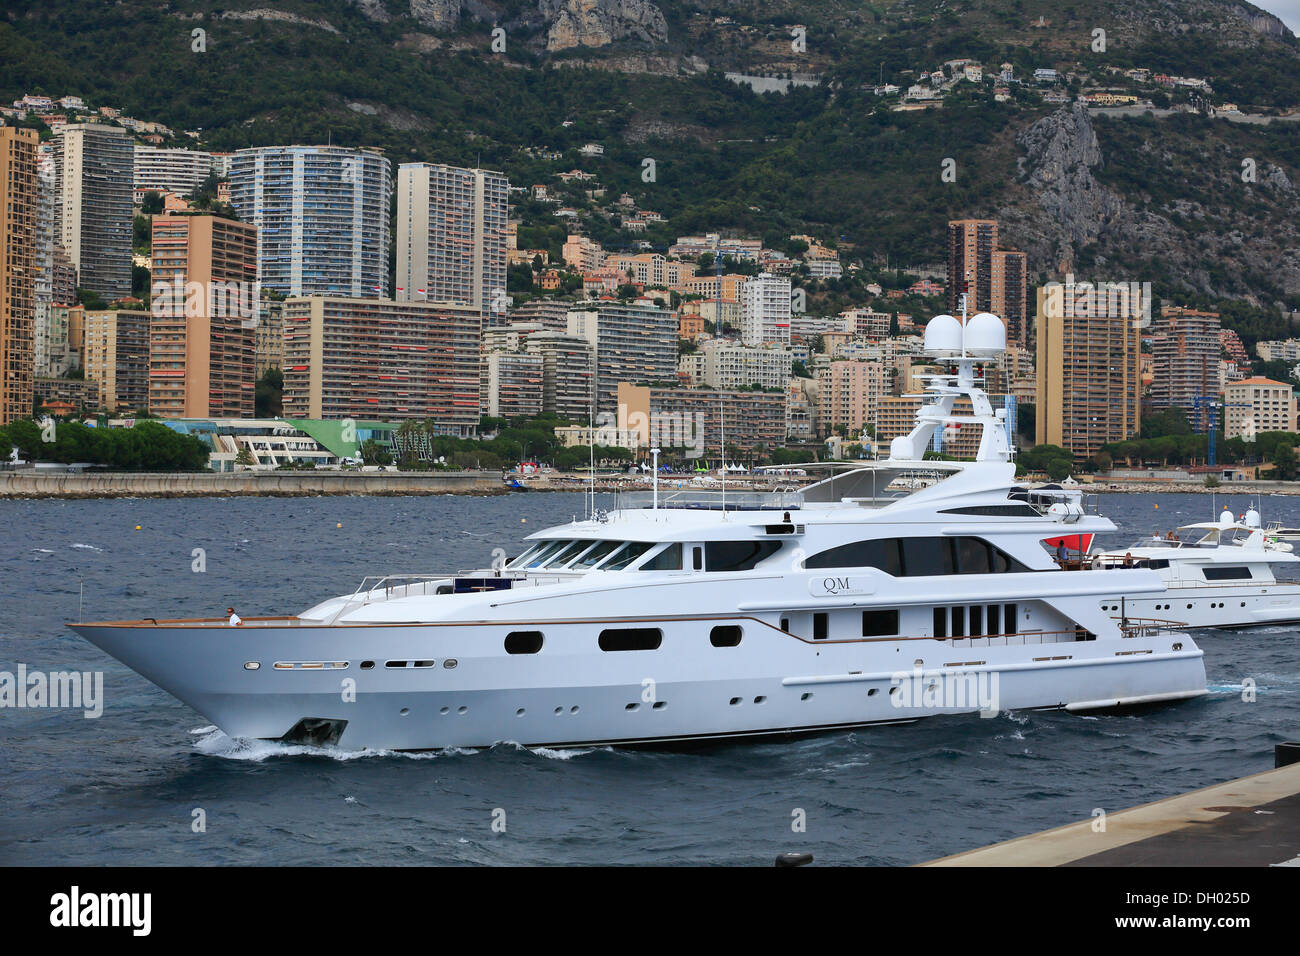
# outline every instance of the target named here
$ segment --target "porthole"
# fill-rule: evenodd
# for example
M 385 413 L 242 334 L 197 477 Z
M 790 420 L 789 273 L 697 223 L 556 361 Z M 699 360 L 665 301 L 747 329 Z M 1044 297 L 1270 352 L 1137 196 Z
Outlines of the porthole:
M 570 707 L 569 714 L 577 714 L 580 708 L 576 705 Z
M 801 701 L 806 701 L 810 700 L 813 696 L 813 694 L 809 692 L 804 692 L 806 693 L 801 694 Z
M 630 711 L 635 711 L 639 709 L 639 703 L 633 702 L 629 703 L 625 706 L 625 710 Z
M 458 660 L 449 658 L 443 662 L 443 667 L 446 669 L 454 669 L 456 666 L 457 668 Z
M 890 696 L 896 696 L 898 689 L 898 685 L 894 686 L 891 686 L 890 691 L 889 689 Z M 874 693 L 874 688 L 873 691 Z
M 731 706 L 737 706 L 741 704 L 743 698 L 737 697 L 732 697 L 729 702 Z
M 440 708 L 439 713 L 442 715 L 447 715 L 449 712 L 449 707 L 444 706 Z
M 245 670 L 252 671 L 258 670 L 260 667 L 260 662 L 250 661 L 245 663 L 243 666 Z
M 1174 643 L 1172 649 L 1175 651 L 1181 651 L 1184 646 L 1180 643 Z
M 516 712 L 516 717 L 520 717 L 524 716 L 526 712 L 525 708 L 518 708 Z
M 462 715 L 467 713 L 468 707 L 463 705 L 457 708 L 457 713 Z
M 399 714 L 402 716 L 408 716 L 410 712 L 408 707 L 404 707 L 400 709 Z
M 753 699 L 754 704 L 760 704 L 765 703 L 766 697 L 761 695 L 757 696 Z
M 878 691 L 878 688 L 870 688 L 867 693 L 867 696 L 871 697 L 876 695 Z M 892 688 L 891 691 L 892 694 Z
M 375 662 L 372 660 L 367 660 L 360 663 L 360 668 L 367 670 L 375 668 Z
M 740 626 L 734 625 L 720 625 L 712 628 L 710 634 L 710 641 L 713 647 L 734 647 L 740 644 L 742 636 L 742 630 Z
M 652 709 L 657 710 L 663 710 L 666 706 L 666 701 L 657 701 L 653 704 Z
M 561 715 L 564 709 L 561 705 L 554 708 L 554 715 Z

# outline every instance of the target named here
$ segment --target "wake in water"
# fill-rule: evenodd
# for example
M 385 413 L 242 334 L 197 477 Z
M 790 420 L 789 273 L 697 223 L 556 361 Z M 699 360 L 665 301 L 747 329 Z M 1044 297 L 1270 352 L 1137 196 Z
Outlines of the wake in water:
M 204 755 L 239 761 L 262 762 L 271 758 L 308 756 L 329 758 L 338 761 L 374 758 L 402 758 L 414 760 L 428 760 L 442 757 L 469 756 L 481 753 L 482 749 L 453 747 L 434 751 L 401 751 L 378 749 L 344 750 L 338 748 L 284 743 L 260 739 L 230 737 L 214 725 L 190 730 L 196 738 L 195 749 Z M 528 748 L 516 742 L 502 742 L 490 748 L 523 752 L 546 759 L 565 761 L 600 750 L 612 750 L 608 747 L 577 749 Z

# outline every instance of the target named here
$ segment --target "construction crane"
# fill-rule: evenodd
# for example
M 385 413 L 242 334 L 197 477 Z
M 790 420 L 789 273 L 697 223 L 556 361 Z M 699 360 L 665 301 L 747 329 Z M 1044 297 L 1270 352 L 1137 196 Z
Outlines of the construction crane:
M 1198 413 L 1203 409 L 1207 411 L 1208 440 L 1207 464 L 1213 467 L 1216 463 L 1216 410 L 1222 408 L 1238 407 L 1243 408 L 1251 408 L 1249 403 L 1229 403 L 1218 400 L 1215 396 L 1197 395 L 1194 399 L 1194 405 Z

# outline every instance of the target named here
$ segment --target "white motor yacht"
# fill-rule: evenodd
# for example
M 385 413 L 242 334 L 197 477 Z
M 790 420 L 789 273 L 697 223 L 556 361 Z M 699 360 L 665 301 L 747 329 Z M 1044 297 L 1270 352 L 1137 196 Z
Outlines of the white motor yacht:
M 1187 627 L 1237 628 L 1300 621 L 1300 582 L 1277 580 L 1278 569 L 1295 573 L 1300 560 L 1288 542 L 1275 540 L 1269 532 L 1261 530 L 1258 512 L 1251 508 L 1239 523 L 1226 508 L 1217 522 L 1191 523 L 1166 534 L 1143 538 L 1127 548 L 1098 552 L 1090 558 L 1093 569 L 1149 568 L 1159 573 L 1168 588 L 1163 595 L 1115 595 L 1103 600 L 1103 609 L 1111 613 L 1177 621 Z
M 1003 351 L 1006 331 L 997 316 L 981 312 L 967 322 L 939 315 L 925 328 L 926 351 L 950 368 L 930 378 L 914 430 L 893 440 L 889 458 L 823 478 L 796 492 L 761 493 L 689 488 L 661 494 L 657 484 L 640 500 L 535 533 L 515 559 L 467 571 L 383 576 L 295 615 L 245 618 L 239 627 L 218 619 L 116 621 L 71 625 L 77 632 L 193 708 L 230 735 L 389 750 L 479 747 L 510 740 L 528 746 L 621 745 L 786 735 L 899 722 L 935 715 L 1041 708 L 1083 711 L 1181 700 L 1206 693 L 1202 652 L 1187 634 L 1102 608 L 1108 593 L 1158 599 L 1166 584 L 1153 569 L 1061 571 L 1041 542 L 1062 535 L 1114 531 L 1111 521 L 1089 512 L 1078 493 L 1064 492 L 1050 507 L 1010 497 L 1015 471 L 1005 418 L 976 384 L 975 367 Z M 924 460 L 936 429 L 949 425 L 981 429 L 977 460 L 969 462 Z M 972 415 L 953 414 L 960 396 L 971 399 Z

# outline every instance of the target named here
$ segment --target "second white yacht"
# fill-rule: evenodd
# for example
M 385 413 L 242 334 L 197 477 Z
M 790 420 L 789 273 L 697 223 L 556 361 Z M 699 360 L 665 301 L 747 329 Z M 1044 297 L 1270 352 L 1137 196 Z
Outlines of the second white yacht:
M 1258 512 L 1252 508 L 1239 523 L 1226 508 L 1217 522 L 1191 523 L 1171 532 L 1141 539 L 1128 548 L 1103 551 L 1090 557 L 1093 569 L 1149 568 L 1158 572 L 1168 588 L 1163 595 L 1114 595 L 1103 600 L 1103 609 L 1113 614 L 1165 619 L 1187 627 L 1240 628 L 1300 621 L 1300 582 L 1294 581 L 1300 561 L 1288 542 L 1275 540 L 1267 531 L 1261 530 Z M 1294 580 L 1279 582 L 1276 571 L 1289 572 Z

